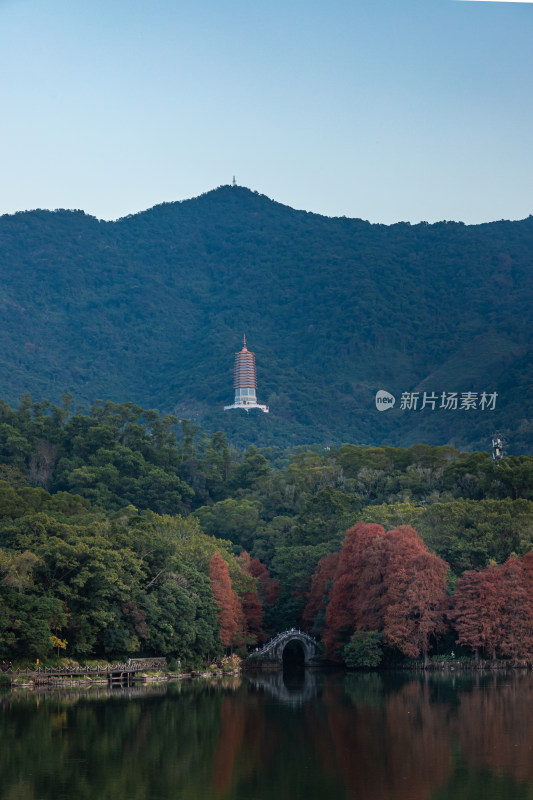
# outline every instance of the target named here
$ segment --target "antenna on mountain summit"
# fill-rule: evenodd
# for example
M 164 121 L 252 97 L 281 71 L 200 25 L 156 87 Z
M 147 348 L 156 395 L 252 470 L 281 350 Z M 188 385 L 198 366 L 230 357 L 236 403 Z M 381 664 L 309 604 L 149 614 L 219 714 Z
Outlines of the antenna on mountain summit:
M 236 181 L 235 176 L 233 176 L 232 185 L 233 186 L 235 187 L 236 185 Z
M 493 461 L 498 461 L 505 456 L 505 447 L 507 443 L 503 436 L 497 433 L 492 436 L 492 451 L 491 456 Z

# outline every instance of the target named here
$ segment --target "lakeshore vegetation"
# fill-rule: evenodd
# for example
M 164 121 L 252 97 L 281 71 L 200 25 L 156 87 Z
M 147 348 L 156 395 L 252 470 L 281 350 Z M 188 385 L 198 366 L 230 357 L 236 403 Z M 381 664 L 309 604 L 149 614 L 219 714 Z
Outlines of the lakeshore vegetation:
M 77 660 L 159 654 L 191 666 L 209 662 L 232 650 L 243 655 L 277 631 L 296 626 L 322 639 L 327 657 L 353 667 L 370 667 L 405 659 L 443 657 L 531 659 L 533 655 L 533 459 L 528 456 L 508 457 L 495 464 L 485 452 L 462 453 L 449 446 L 367 447 L 346 444 L 334 449 L 234 449 L 222 433 L 206 434 L 196 425 L 131 404 L 97 403 L 87 409 L 75 408 L 67 395 L 60 406 L 24 396 L 16 407 L 0 401 L 0 658 L 19 661 L 51 658 L 56 654 Z

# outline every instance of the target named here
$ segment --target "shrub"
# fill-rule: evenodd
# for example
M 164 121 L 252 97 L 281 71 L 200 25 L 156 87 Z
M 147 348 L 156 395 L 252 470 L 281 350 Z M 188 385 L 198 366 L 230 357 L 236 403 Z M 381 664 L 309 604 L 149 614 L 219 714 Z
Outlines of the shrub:
M 343 650 L 343 655 L 344 661 L 347 667 L 355 669 L 368 668 L 375 668 L 379 666 L 382 660 L 382 634 L 376 631 L 364 632 L 366 631 L 356 631 L 351 637 L 349 643 L 346 644 Z

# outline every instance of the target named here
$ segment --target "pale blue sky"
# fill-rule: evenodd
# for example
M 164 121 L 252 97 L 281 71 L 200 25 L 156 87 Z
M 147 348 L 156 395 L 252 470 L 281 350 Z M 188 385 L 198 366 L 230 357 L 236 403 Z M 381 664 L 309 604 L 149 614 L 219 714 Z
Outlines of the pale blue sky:
M 80 208 L 100 218 L 113 219 L 163 202 L 193 197 L 232 179 L 285 204 L 323 214 L 359 217 L 375 222 L 454 219 L 469 222 L 522 218 L 533 212 L 533 4 L 442 0 L 281 0 L 260 3 L 255 0 L 149 0 L 0 0 L 0 213 L 35 208 Z

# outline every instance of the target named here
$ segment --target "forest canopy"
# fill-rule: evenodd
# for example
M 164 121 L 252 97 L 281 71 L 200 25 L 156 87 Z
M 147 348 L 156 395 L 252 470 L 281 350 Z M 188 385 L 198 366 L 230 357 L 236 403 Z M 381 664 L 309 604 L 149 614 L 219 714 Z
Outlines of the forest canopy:
M 132 654 L 167 655 L 191 664 L 206 662 L 233 648 L 243 654 L 280 630 L 298 626 L 323 640 L 328 657 L 366 667 L 383 658 L 423 658 L 452 649 L 477 656 L 523 658 L 532 650 L 533 459 L 528 456 L 509 457 L 494 463 L 487 453 L 464 453 L 450 447 L 370 448 L 349 444 L 327 450 L 239 450 L 229 445 L 223 433 L 206 434 L 196 425 L 131 404 L 95 403 L 90 409 L 75 409 L 67 396 L 61 406 L 24 396 L 16 407 L 0 402 L 0 656 L 14 658 L 40 658 L 53 651 L 53 641 L 65 642 L 66 657 L 116 657 Z M 483 613 L 492 619 L 493 633 L 475 631 Z

